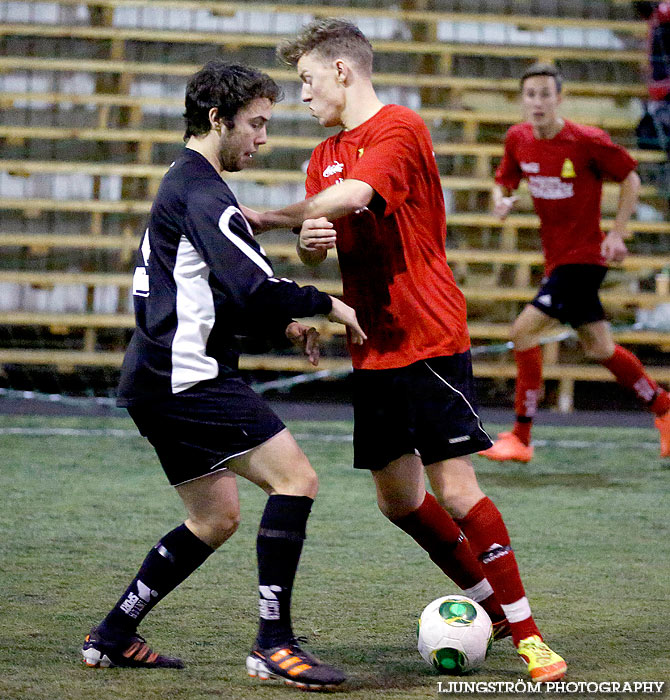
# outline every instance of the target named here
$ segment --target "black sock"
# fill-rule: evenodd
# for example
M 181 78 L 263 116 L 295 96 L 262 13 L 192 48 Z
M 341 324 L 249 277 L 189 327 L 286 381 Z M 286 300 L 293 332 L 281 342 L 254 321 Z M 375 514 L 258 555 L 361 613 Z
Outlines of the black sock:
M 304 496 L 272 495 L 268 500 L 261 521 L 257 541 L 257 549 L 259 580 L 259 603 L 260 621 L 257 642 L 261 648 L 270 648 L 286 642 L 293 636 L 291 621 L 291 597 L 293 584 L 305 537 L 306 523 L 314 500 Z
M 98 627 L 99 631 L 103 637 L 121 637 L 134 633 L 140 622 L 153 607 L 192 573 L 215 551 L 191 532 L 183 523 L 164 536 L 149 552 L 136 576 L 124 594 Z

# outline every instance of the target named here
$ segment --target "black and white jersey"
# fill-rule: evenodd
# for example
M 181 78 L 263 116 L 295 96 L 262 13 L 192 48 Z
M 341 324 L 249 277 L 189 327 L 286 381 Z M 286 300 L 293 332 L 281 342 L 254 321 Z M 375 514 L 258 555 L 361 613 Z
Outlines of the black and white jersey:
M 274 277 L 272 266 L 254 237 L 234 195 L 210 163 L 201 154 L 185 148 L 162 180 L 138 253 L 133 282 L 136 328 L 124 358 L 119 389 L 119 405 L 127 406 L 140 401 L 178 393 L 226 372 L 235 372 L 239 363 L 234 338 L 250 334 L 280 337 L 293 316 L 304 317 L 329 313 L 332 305 L 329 296 L 310 286 L 300 287 L 291 281 Z

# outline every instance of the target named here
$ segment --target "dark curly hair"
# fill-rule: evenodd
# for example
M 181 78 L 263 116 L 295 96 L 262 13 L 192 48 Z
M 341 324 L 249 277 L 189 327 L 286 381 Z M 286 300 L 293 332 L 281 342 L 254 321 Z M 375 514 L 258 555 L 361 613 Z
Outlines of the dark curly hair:
M 257 98 L 266 98 L 275 103 L 282 99 L 281 89 L 270 76 L 247 66 L 228 63 L 222 60 L 213 60 L 206 64 L 203 68 L 190 78 L 186 88 L 184 117 L 186 122 L 184 141 L 191 136 L 205 135 L 210 131 L 209 112 L 211 108 L 217 108 L 219 116 L 228 128 L 233 128 L 235 116 L 239 110 Z
M 277 47 L 277 55 L 280 60 L 287 65 L 296 66 L 302 56 L 314 51 L 323 58 L 332 60 L 342 57 L 350 58 L 365 75 L 370 76 L 372 72 L 373 62 L 373 50 L 371 44 L 359 28 L 350 21 L 336 18 L 325 18 L 316 20 L 305 26 L 299 34 L 293 39 L 286 39 Z

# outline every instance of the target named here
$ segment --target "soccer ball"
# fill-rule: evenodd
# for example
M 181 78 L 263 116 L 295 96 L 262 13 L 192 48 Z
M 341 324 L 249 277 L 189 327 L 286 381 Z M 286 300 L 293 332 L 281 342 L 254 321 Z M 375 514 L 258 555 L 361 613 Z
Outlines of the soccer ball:
M 459 675 L 479 668 L 483 663 L 488 653 L 492 640 L 492 623 L 486 611 L 476 602 L 462 595 L 449 595 L 438 598 L 427 605 L 421 614 L 417 628 L 418 650 L 425 661 L 441 672 Z

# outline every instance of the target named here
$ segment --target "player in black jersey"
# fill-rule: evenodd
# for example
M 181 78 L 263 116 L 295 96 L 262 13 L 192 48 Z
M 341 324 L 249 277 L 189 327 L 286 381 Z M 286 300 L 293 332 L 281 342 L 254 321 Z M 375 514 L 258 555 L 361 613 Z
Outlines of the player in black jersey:
M 260 621 L 258 636 L 246 663 L 249 675 L 261 678 L 279 677 L 300 687 L 319 688 L 337 685 L 346 677 L 338 670 L 319 661 L 299 647 L 293 634 L 290 612 L 291 592 L 305 535 L 306 523 L 317 488 L 317 477 L 305 455 L 280 420 L 239 376 L 237 336 L 260 336 L 301 346 L 314 365 L 318 362 L 318 332 L 291 319 L 321 314 L 346 325 L 357 344 L 366 340 L 352 308 L 310 286 L 302 288 L 288 280 L 275 278 L 270 264 L 221 173 L 242 170 L 267 137 L 265 128 L 280 90 L 270 77 L 246 67 L 214 60 L 191 78 L 186 90 L 186 147 L 162 180 L 138 254 L 133 284 L 137 326 L 123 362 L 118 404 L 126 407 L 139 429 L 153 445 L 168 478 L 185 504 L 188 519 L 166 535 L 151 549 L 133 581 L 107 616 L 86 638 L 82 652 L 87 665 L 180 668 L 183 661 L 153 652 L 136 630 L 144 616 L 236 531 L 240 517 L 235 475 L 244 476 L 269 494 L 257 537 Z

